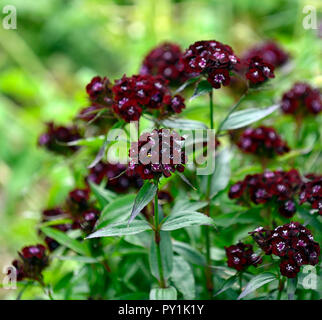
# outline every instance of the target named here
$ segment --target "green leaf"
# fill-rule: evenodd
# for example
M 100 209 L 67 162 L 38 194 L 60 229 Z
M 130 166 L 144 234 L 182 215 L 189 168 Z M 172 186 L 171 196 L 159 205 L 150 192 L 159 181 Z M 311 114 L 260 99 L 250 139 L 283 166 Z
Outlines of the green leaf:
M 203 80 L 198 83 L 190 100 L 191 101 L 196 98 L 200 96 L 208 93 L 212 91 L 213 89 L 213 88 L 210 83 L 206 80 Z
M 179 229 L 192 226 L 205 225 L 214 225 L 213 221 L 210 217 L 198 212 L 184 211 L 179 214 L 165 218 L 162 223 L 161 230 L 166 231 L 170 231 Z
M 103 208 L 110 202 L 114 199 L 115 199 L 116 195 L 112 192 L 90 181 L 90 183 L 89 181 L 90 187 L 101 207 L 102 208 Z
M 225 189 L 229 182 L 231 173 L 230 166 L 231 153 L 230 152 L 228 148 L 224 148 L 216 157 L 215 164 L 215 171 L 211 178 L 211 187 L 210 198 L 212 198 L 220 191 L 224 189 Z
M 153 288 L 150 292 L 150 300 L 177 300 L 177 292 L 175 288 L 171 286 L 167 288 Z
M 206 260 L 204 256 L 198 251 L 194 248 L 188 244 L 183 242 L 178 241 L 174 241 L 173 244 L 173 248 L 174 252 L 178 254 L 184 258 L 184 259 L 193 264 L 198 265 L 205 266 L 206 264 Z
M 204 201 L 203 202 L 199 201 L 189 201 L 189 199 L 180 199 L 177 201 L 176 202 L 171 211 L 170 216 L 172 216 L 182 213 L 180 212 L 191 211 L 196 211 L 208 205 L 208 202 Z
M 169 232 L 165 232 L 161 231 L 160 236 L 161 241 L 159 242 L 161 254 L 161 261 L 163 269 L 163 275 L 166 280 L 171 274 L 173 267 L 173 252 L 171 238 Z M 155 242 L 154 235 L 153 235 L 151 243 L 150 250 L 149 260 L 151 272 L 153 276 L 160 280 L 157 256 L 157 246 Z
M 178 93 L 182 91 L 188 86 L 196 82 L 200 79 L 199 75 L 198 77 L 192 78 L 189 79 L 178 88 L 175 93 Z
M 85 138 L 87 139 L 80 139 L 72 141 L 67 143 L 68 146 L 85 146 L 98 148 L 101 147 L 103 140 L 104 142 L 105 137 L 104 135 L 100 135 L 100 136 Z
M 129 226 L 128 222 L 124 222 L 124 221 L 112 224 L 105 227 L 96 231 L 88 236 L 86 239 L 95 238 L 105 237 L 118 236 L 137 234 L 147 230 L 152 229 L 150 224 L 146 221 L 140 220 L 136 220 L 130 225 Z
M 294 300 L 294 296 L 297 288 L 298 281 L 297 277 L 295 278 L 288 278 L 287 283 L 287 292 L 288 300 Z
M 183 258 L 179 256 L 175 256 L 173 260 L 173 270 L 171 276 L 171 278 L 173 282 L 176 287 L 183 295 L 184 299 L 188 300 L 192 300 L 195 299 L 195 280 L 193 274 L 193 272 L 189 264 Z
M 116 219 L 120 221 L 121 220 L 127 219 L 130 214 L 136 195 L 134 194 L 129 194 L 125 195 L 122 195 L 118 197 L 106 205 L 100 215 L 99 220 L 98 220 L 96 229 L 98 229 L 106 225 L 105 223 L 110 222 L 116 220 Z
M 221 288 L 221 289 L 214 294 L 214 297 L 224 292 L 229 289 L 234 285 L 237 280 L 238 279 L 236 275 L 235 275 L 231 277 L 227 279 L 226 279 Z
M 279 105 L 274 105 L 267 108 L 261 109 L 254 108 L 238 111 L 231 114 L 225 121 L 221 126 L 221 130 L 231 130 L 241 128 L 264 118 L 269 115 L 275 111 L 279 108 Z
M 151 202 L 155 195 L 158 187 L 153 183 L 149 181 L 145 181 L 145 182 L 139 191 L 135 199 L 130 218 L 128 223 L 130 224 L 146 205 Z
M 207 129 L 208 128 L 207 125 L 202 122 L 196 120 L 184 119 L 168 119 L 161 121 L 162 126 L 166 127 L 164 128 L 169 128 L 185 130 L 203 129 Z
M 87 245 L 83 242 L 81 242 L 68 236 L 67 234 L 59 230 L 52 228 L 48 227 L 44 227 L 40 229 L 45 235 L 55 240 L 62 245 L 67 247 L 78 253 L 82 255 L 87 256 L 89 255 L 89 251 Z
M 238 299 L 239 300 L 243 298 L 249 294 L 253 292 L 264 285 L 273 281 L 277 281 L 277 277 L 275 274 L 271 273 L 265 273 L 257 275 L 253 278 L 252 278 L 243 291 L 239 296 Z

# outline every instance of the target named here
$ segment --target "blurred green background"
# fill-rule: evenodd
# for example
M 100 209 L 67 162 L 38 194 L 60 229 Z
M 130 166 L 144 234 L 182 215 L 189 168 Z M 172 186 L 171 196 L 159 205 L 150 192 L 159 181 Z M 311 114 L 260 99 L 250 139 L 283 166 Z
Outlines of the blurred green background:
M 177 42 L 184 48 L 198 40 L 215 39 L 231 45 L 239 55 L 249 47 L 266 39 L 275 39 L 289 52 L 293 60 L 293 69 L 270 95 L 268 104 L 275 99 L 296 80 L 307 80 L 314 86 L 321 87 L 322 53 L 322 39 L 317 36 L 318 30 L 305 30 L 301 24 L 305 15 L 302 11 L 305 5 L 313 5 L 320 15 L 322 6 L 322 1 L 278 0 L 253 1 L 249 0 L 112 0 L 40 0 L 36 1 L 16 0 L 0 0 L 0 10 L 10 2 L 17 10 L 17 30 L 6 30 L 0 27 L 0 271 L 9 263 L 21 247 L 38 241 L 35 229 L 42 208 L 59 203 L 73 185 L 73 178 L 64 159 L 48 153 L 36 146 L 37 136 L 44 130 L 44 121 L 54 120 L 60 123 L 70 123 L 77 111 L 88 105 L 84 88 L 94 74 L 105 75 L 112 79 L 138 72 L 143 57 L 149 50 L 164 40 Z M 220 115 L 235 99 L 220 92 L 216 100 L 222 110 L 216 110 Z M 4 290 L 0 291 L 0 299 L 9 294 Z M 187 112 L 186 117 L 196 118 L 196 114 Z M 322 170 L 319 163 L 314 171 Z

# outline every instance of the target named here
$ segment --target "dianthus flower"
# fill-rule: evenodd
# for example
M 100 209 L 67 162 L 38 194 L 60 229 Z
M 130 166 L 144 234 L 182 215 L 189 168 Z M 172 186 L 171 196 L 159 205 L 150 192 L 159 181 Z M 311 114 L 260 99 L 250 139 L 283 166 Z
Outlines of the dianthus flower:
M 264 204 L 270 201 L 278 204 L 278 210 L 280 214 L 290 219 L 296 213 L 296 207 L 294 198 L 299 189 L 302 182 L 301 178 L 297 170 L 293 169 L 287 172 L 279 171 L 267 171 L 262 174 L 247 175 L 244 180 L 238 182 L 231 186 L 228 194 L 230 199 L 238 199 L 243 204 L 247 204 L 251 202 L 255 204 Z
M 43 146 L 49 150 L 53 152 L 61 154 L 65 154 L 76 151 L 79 148 L 75 146 L 67 146 L 66 143 L 71 142 L 77 140 L 81 138 L 81 136 L 76 126 L 67 127 L 61 126 L 56 126 L 51 122 L 47 124 L 47 131 L 39 137 L 38 142 L 38 146 Z
M 238 271 L 244 270 L 245 269 L 249 266 L 253 265 L 256 267 L 257 265 L 262 263 L 262 259 L 253 252 L 253 249 L 252 245 L 240 242 L 236 244 L 238 245 L 232 245 L 228 247 L 225 248 L 226 254 L 228 259 L 227 263 L 229 268 L 230 267 L 235 269 Z
M 114 103 L 113 107 L 115 112 L 123 119 L 127 122 L 134 121 L 139 119 L 143 111 L 151 112 L 154 110 L 158 110 L 162 113 L 171 111 L 173 113 L 180 113 L 183 108 L 185 107 L 183 98 L 178 95 L 171 97 L 171 94 L 167 85 L 168 81 L 161 76 L 141 75 L 135 75 L 131 77 L 127 77 L 124 75 L 121 80 L 116 81 L 113 87 L 114 99 Z
M 183 52 L 178 44 L 172 43 L 167 42 L 162 44 L 150 51 L 144 59 L 142 65 L 140 72 L 141 75 L 157 75 L 162 76 L 166 79 L 170 81 L 171 84 L 178 84 L 182 83 L 186 81 L 188 77 L 184 70 L 184 65 L 182 59 Z
M 312 208 L 318 211 L 319 215 L 322 215 L 322 176 L 320 175 L 309 175 L 305 177 L 309 180 L 308 181 L 302 185 L 301 190 L 299 197 L 300 201 L 300 204 L 307 202 L 311 204 Z
M 290 90 L 285 93 L 282 98 L 281 105 L 282 111 L 287 114 L 292 114 L 298 116 L 305 117 L 308 113 L 313 114 L 319 114 L 322 110 L 322 96 L 318 89 L 313 89 L 310 85 L 305 83 L 297 82 L 293 86 Z
M 90 169 L 89 174 L 85 180 L 94 182 L 96 184 L 100 184 L 104 178 L 107 178 L 106 188 L 116 192 L 125 193 L 123 192 L 128 192 L 130 188 L 135 188 L 137 189 L 141 187 L 143 183 L 139 176 L 134 175 L 130 175 L 127 170 L 127 166 L 119 163 L 113 164 L 101 161 Z
M 273 254 L 281 258 L 280 267 L 281 274 L 289 278 L 294 278 L 300 270 L 301 265 L 315 265 L 319 263 L 320 247 L 318 243 L 314 241 L 314 238 L 309 230 L 297 222 L 292 222 L 278 227 L 273 230 L 267 230 L 261 227 L 250 233 L 254 239 L 267 255 Z
M 290 151 L 290 149 L 286 143 L 281 138 L 277 133 L 274 128 L 270 127 L 261 126 L 256 128 L 249 128 L 244 131 L 240 137 L 237 144 L 239 148 L 244 152 L 254 154 L 258 156 L 268 158 L 272 158 L 277 155 L 281 155 Z
M 277 68 L 283 65 L 288 61 L 289 57 L 288 55 L 276 42 L 272 41 L 268 41 L 264 43 L 263 43 L 252 48 L 247 51 L 243 58 L 246 61 L 256 56 L 260 57 L 263 61 L 272 65 Z
M 184 138 L 178 135 L 175 131 L 171 131 L 167 129 L 162 129 L 156 130 L 156 129 L 149 133 L 145 133 L 140 137 L 138 142 L 132 143 L 129 153 L 130 158 L 129 169 L 128 168 L 130 174 L 137 174 L 143 179 L 150 179 L 159 178 L 162 174 L 166 177 L 169 177 L 175 171 L 183 172 L 186 161 L 186 157 L 183 148 Z
M 274 66 L 270 64 L 263 61 L 264 60 L 257 56 L 250 58 L 247 63 L 247 67 L 248 69 L 246 73 L 246 77 L 250 82 L 253 85 L 258 85 L 262 83 L 267 81 L 269 78 L 273 78 L 275 77 L 274 72 Z
M 20 258 L 16 260 L 14 260 L 12 264 L 16 269 L 17 280 L 20 281 L 26 278 L 35 280 L 42 281 L 42 274 L 43 269 L 47 267 L 49 263 L 48 255 L 47 255 L 45 246 L 39 244 L 36 245 L 30 246 L 25 247 L 18 253 Z
M 234 53 L 231 47 L 213 40 L 209 41 L 198 41 L 188 47 L 183 56 L 183 60 L 186 73 L 203 74 L 207 77 L 208 82 L 215 88 L 217 89 L 221 87 L 221 85 L 226 86 L 230 84 L 230 71 L 234 69 L 239 62 L 238 57 Z

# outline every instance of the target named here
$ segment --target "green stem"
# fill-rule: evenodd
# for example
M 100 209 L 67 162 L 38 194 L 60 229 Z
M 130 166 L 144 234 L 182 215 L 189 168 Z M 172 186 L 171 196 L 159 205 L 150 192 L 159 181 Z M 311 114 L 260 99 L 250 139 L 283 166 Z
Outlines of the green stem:
M 160 244 L 161 238 L 160 240 L 159 220 L 158 200 L 158 189 L 155 195 L 154 208 L 154 214 L 155 232 L 155 236 L 156 250 L 158 267 L 160 279 L 160 287 L 162 288 L 166 288 L 166 284 L 165 282 L 163 269 L 161 255 Z
M 213 282 L 211 266 L 211 250 L 210 252 L 211 245 L 210 230 L 209 226 L 204 226 L 203 228 L 203 232 L 205 241 L 206 253 L 206 262 L 207 264 L 205 268 L 206 283 L 206 287 L 209 295 L 209 298 L 212 299 L 213 297 Z M 211 181 L 211 175 L 209 175 L 208 178 L 206 197 L 206 199 L 208 203 L 207 207 L 205 209 L 205 213 L 208 217 L 210 214 L 210 203 Z M 210 125 L 212 130 L 214 129 L 213 114 L 213 93 L 212 90 L 209 94 L 209 98 L 210 118 Z
M 240 272 L 238 277 L 239 279 L 240 294 L 241 292 L 242 294 L 242 272 Z

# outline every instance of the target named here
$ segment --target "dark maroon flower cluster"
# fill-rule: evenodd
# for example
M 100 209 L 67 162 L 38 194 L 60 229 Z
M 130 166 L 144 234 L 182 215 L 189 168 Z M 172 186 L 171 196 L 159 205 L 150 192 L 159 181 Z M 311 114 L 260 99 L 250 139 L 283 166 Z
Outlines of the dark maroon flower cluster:
M 270 201 L 273 201 L 270 203 L 277 203 L 279 213 L 287 218 L 291 218 L 296 212 L 296 205 L 294 199 L 297 192 L 302 182 L 301 178 L 297 170 L 293 169 L 287 172 L 281 171 L 267 171 L 262 174 L 247 175 L 243 181 L 239 181 L 233 185 L 231 187 L 229 191 L 229 199 L 238 199 L 243 204 L 248 204 L 251 202 L 255 204 L 264 204 Z
M 246 77 L 250 82 L 253 85 L 258 85 L 263 83 L 269 79 L 269 78 L 273 78 L 275 77 L 274 72 L 274 66 L 270 64 L 263 61 L 264 60 L 257 56 L 250 58 L 247 63 L 247 67 L 248 69 L 246 73 Z
M 231 47 L 213 40 L 211 41 L 199 41 L 189 46 L 183 56 L 183 61 L 185 66 L 185 70 L 189 73 L 196 74 L 205 74 L 209 83 L 215 88 L 217 89 L 221 87 L 221 85 L 226 86 L 230 84 L 230 71 L 239 63 L 239 59 L 234 53 Z
M 288 61 L 289 57 L 289 56 L 276 42 L 272 41 L 268 41 L 252 48 L 247 51 L 243 58 L 246 61 L 256 56 L 260 57 L 263 61 L 272 65 L 275 67 L 279 67 L 283 65 Z
M 65 154 L 76 151 L 79 148 L 75 146 L 68 146 L 66 143 L 74 141 L 80 139 L 81 137 L 77 127 L 73 126 L 69 127 L 61 126 L 57 126 L 52 122 L 47 123 L 47 131 L 39 137 L 38 141 L 38 145 L 45 147 L 49 150 L 61 154 Z
M 141 187 L 143 183 L 139 176 L 135 175 L 130 175 L 127 170 L 127 166 L 119 163 L 115 164 L 108 163 L 101 161 L 90 169 L 90 173 L 86 179 L 86 181 L 91 181 L 96 184 L 100 184 L 104 178 L 107 178 L 106 188 L 116 192 L 121 193 L 127 192 L 131 188 L 137 189 Z
M 309 181 L 303 184 L 301 188 L 301 191 L 299 196 L 301 205 L 305 202 L 307 202 L 311 204 L 312 208 L 318 211 L 319 215 L 322 215 L 322 175 L 309 175 L 305 177 L 310 180 Z
M 141 75 L 135 75 L 131 77 L 127 77 L 124 75 L 120 80 L 116 81 L 113 87 L 114 99 L 114 103 L 113 108 L 116 113 L 127 122 L 138 120 L 144 110 L 150 111 L 157 110 L 164 112 L 170 112 L 180 113 L 183 108 L 185 107 L 183 98 L 178 95 L 172 97 L 168 87 L 168 81 L 161 76 Z
M 106 77 L 102 78 L 99 76 L 95 76 L 97 77 L 92 78 L 91 82 L 86 86 L 86 91 L 89 97 L 90 101 L 94 103 L 94 107 L 96 105 L 111 106 L 113 102 L 112 96 L 112 85 L 108 78 Z
M 307 113 L 316 114 L 320 113 L 322 110 L 322 96 L 318 89 L 314 89 L 308 84 L 299 82 L 295 83 L 291 89 L 283 95 L 281 103 L 281 107 L 283 112 L 287 114 L 293 114 L 299 116 L 306 116 Z
M 173 84 L 178 84 L 182 83 L 186 81 L 188 77 L 184 70 L 184 65 L 182 59 L 182 55 L 183 53 L 179 45 L 172 43 L 167 42 L 162 44 L 150 51 L 144 59 L 140 72 L 140 74 L 145 75 L 158 75 L 162 76 Z
M 241 135 L 237 144 L 240 150 L 246 153 L 250 153 L 262 157 L 268 158 L 272 158 L 277 155 L 281 155 L 290 151 L 290 149 L 285 141 L 284 142 L 274 129 L 275 128 L 263 126 L 255 128 L 247 128 Z
M 41 272 L 42 274 L 43 269 L 47 267 L 49 263 L 48 255 L 47 255 L 45 246 L 39 244 L 36 245 L 28 246 L 23 248 L 20 253 L 18 251 L 19 259 L 13 260 L 12 264 L 16 269 L 17 281 L 20 281 L 26 278 L 35 280 L 42 281 L 42 277 Z M 8 272 L 11 274 L 11 271 Z
M 143 179 L 150 179 L 159 178 L 162 174 L 166 177 L 169 177 L 175 171 L 183 172 L 186 161 L 186 157 L 183 146 L 184 138 L 178 135 L 175 131 L 171 131 L 167 129 L 155 129 L 150 133 L 146 133 L 140 136 L 139 141 L 132 143 L 129 153 L 130 158 L 129 169 L 128 168 L 130 174 L 137 174 Z
M 309 230 L 297 222 L 291 222 L 289 223 L 278 227 L 273 230 L 268 230 L 261 227 L 250 233 L 253 238 L 267 255 L 273 254 L 281 258 L 280 268 L 281 274 L 289 278 L 294 278 L 300 270 L 301 265 L 315 265 L 319 263 L 320 247 L 318 243 L 314 241 L 314 238 Z
M 229 267 L 233 268 L 239 271 L 243 270 L 252 265 L 256 267 L 257 265 L 262 263 L 262 259 L 253 252 L 253 248 L 252 245 L 240 242 L 235 245 L 232 245 L 228 247 L 225 247 L 226 254 L 228 259 L 227 263 Z

